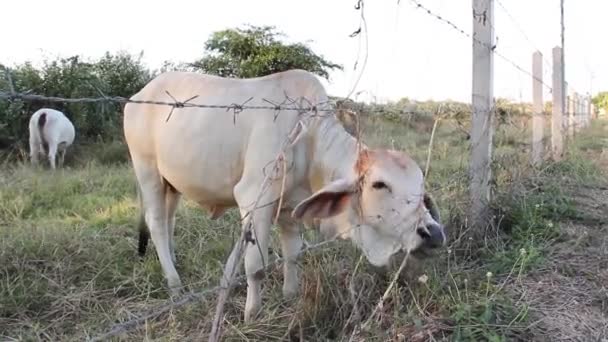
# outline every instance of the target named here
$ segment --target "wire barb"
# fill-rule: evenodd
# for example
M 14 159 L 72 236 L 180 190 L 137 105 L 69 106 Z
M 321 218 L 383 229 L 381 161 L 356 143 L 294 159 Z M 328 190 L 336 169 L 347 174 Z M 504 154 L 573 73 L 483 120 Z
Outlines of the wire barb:
M 187 104 L 192 100 L 198 97 L 198 95 L 195 95 L 186 100 L 182 102 L 178 101 L 168 90 L 165 90 L 166 94 L 174 101 L 174 103 L 165 121 L 166 123 L 169 120 L 175 108 L 184 108 L 186 104 Z
M 262 101 L 263 101 L 270 104 L 274 106 L 274 114 L 273 121 L 277 122 L 276 121 L 276 120 L 281 110 L 283 105 L 286 104 L 287 99 L 284 99 L 282 103 L 278 104 L 271 101 L 267 99 L 263 98 L 262 97 Z
M 241 104 L 233 103 L 229 106 L 226 109 L 227 112 L 231 110 L 233 111 L 233 123 L 236 124 L 236 116 L 241 112 L 244 110 L 246 104 L 252 100 L 253 100 L 253 97 L 251 97 L 245 101 Z

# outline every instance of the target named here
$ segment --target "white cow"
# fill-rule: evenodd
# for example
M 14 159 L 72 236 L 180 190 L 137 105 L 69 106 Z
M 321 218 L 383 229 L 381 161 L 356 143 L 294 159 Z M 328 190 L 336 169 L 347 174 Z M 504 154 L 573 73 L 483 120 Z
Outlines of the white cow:
M 275 180 L 262 194 L 258 209 L 247 215 L 258 196 L 269 165 L 280 152 L 282 143 L 300 118 L 296 111 L 282 111 L 277 115 L 273 109 L 245 109 L 236 116 L 222 108 L 217 109 L 192 107 L 176 108 L 168 120 L 168 106 L 130 103 L 124 107 L 124 132 L 139 187 L 141 204 L 139 253 L 145 253 L 149 230 L 168 284 L 173 293 L 178 293 L 182 283 L 175 268 L 175 251 L 173 239 L 176 207 L 182 194 L 209 210 L 214 219 L 220 216 L 230 207 L 238 206 L 244 219 L 243 228 L 251 221 L 255 239 L 246 245 L 245 268 L 248 285 L 244 320 L 250 323 L 261 307 L 260 289 L 268 256 L 269 233 L 283 183 Z M 323 232 L 333 231 L 358 246 L 373 265 L 385 266 L 393 254 L 403 250 L 425 251 L 445 245 L 446 237 L 436 209 L 424 189 L 423 173 L 415 161 L 403 152 L 382 149 L 358 148 L 356 139 L 347 133 L 336 117 L 320 113 L 305 120 L 305 127 L 298 132 L 302 137 L 285 155 L 287 170 L 279 224 L 282 254 L 285 259 L 283 293 L 288 298 L 298 293 L 299 283 L 295 258 L 302 246 L 298 221 L 320 220 Z M 314 104 L 326 102 L 328 98 L 323 86 L 313 74 L 300 70 L 292 70 L 263 77 L 247 79 L 232 79 L 186 72 L 169 72 L 159 75 L 133 96 L 133 100 L 171 101 L 166 92 L 181 101 L 199 95 L 189 103 L 214 104 L 242 103 L 251 98 L 247 105 L 268 105 L 263 98 L 280 104 L 285 98 L 285 94 L 292 98 L 304 97 Z
M 35 112 L 31 117 L 29 123 L 29 134 L 30 156 L 32 164 L 37 165 L 40 153 L 47 155 L 52 169 L 56 169 L 56 156 L 59 151 L 59 167 L 63 166 L 66 150 L 73 143 L 75 136 L 75 128 L 69 119 L 61 112 L 57 110 L 46 108 L 42 108 Z

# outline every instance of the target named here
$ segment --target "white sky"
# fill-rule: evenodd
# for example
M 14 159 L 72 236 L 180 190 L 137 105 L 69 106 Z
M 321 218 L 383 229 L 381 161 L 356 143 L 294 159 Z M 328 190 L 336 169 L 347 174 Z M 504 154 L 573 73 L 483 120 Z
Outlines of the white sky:
M 271 0 L 175 0 L 163 2 L 124 0 L 87 1 L 69 0 L 9 0 L 4 4 L 0 30 L 2 34 L 0 62 L 10 65 L 28 60 L 36 63 L 46 57 L 78 55 L 97 57 L 107 51 L 125 50 L 134 53 L 144 50 L 144 61 L 153 68 L 160 66 L 163 60 L 192 61 L 202 56 L 204 42 L 212 32 L 245 24 L 274 25 L 288 36 L 288 41 L 309 41 L 314 51 L 343 66 L 345 71 L 335 71 L 326 85 L 331 95 L 346 96 L 361 68 L 352 70 L 357 58 L 359 39 L 347 37 L 359 26 L 359 11 L 354 10 L 355 0 L 309 0 L 303 1 Z M 368 64 L 357 90 L 376 96 L 379 101 L 404 97 L 419 99 L 451 99 L 469 102 L 471 95 L 471 40 L 411 4 L 410 0 L 366 1 L 365 10 L 369 35 Z M 607 0 L 565 0 L 566 24 L 566 77 L 570 86 L 581 93 L 608 89 L 608 58 L 607 29 L 602 28 L 608 8 Z M 497 1 L 495 5 L 495 27 L 499 51 L 527 70 L 531 70 L 532 54 L 538 47 L 547 61 L 551 61 L 551 49 L 560 43 L 559 0 L 500 0 L 534 44 L 529 43 Z M 530 101 L 532 79 L 495 56 L 495 96 Z M 472 30 L 472 0 L 419 0 L 422 4 L 455 23 L 467 32 Z M 545 83 L 551 85 L 550 64 L 544 63 Z M 550 100 L 549 93 L 545 90 L 545 100 Z

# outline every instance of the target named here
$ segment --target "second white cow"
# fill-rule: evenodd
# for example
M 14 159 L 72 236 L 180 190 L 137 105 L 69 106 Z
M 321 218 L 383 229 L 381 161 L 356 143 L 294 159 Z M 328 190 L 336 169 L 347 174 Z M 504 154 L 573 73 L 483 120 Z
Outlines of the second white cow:
M 48 158 L 52 169 L 56 168 L 57 153 L 59 153 L 59 167 L 63 166 L 66 150 L 73 143 L 75 136 L 75 128 L 69 119 L 60 111 L 47 108 L 42 108 L 35 112 L 31 117 L 29 123 L 29 134 L 30 156 L 31 161 L 34 165 L 38 163 L 40 154 L 45 154 Z
M 296 133 L 302 136 L 293 147 L 285 152 L 286 180 L 273 182 L 261 195 L 258 209 L 247 215 L 260 193 L 262 184 L 272 162 L 281 151 L 281 145 L 300 119 L 298 112 L 285 110 L 277 114 L 273 109 L 246 109 L 236 115 L 220 108 L 177 107 L 169 119 L 167 106 L 130 103 L 124 107 L 124 133 L 139 187 L 142 209 L 139 252 L 145 252 L 149 231 L 169 286 L 175 293 L 182 285 L 175 267 L 175 249 L 173 240 L 176 207 L 182 194 L 208 209 L 216 219 L 227 209 L 237 205 L 244 219 L 243 228 L 251 222 L 255 238 L 245 249 L 245 269 L 248 283 L 245 310 L 245 321 L 252 321 L 261 306 L 261 283 L 264 277 L 264 266 L 268 261 L 268 246 L 270 229 L 283 188 L 282 206 L 279 220 L 282 254 L 285 259 L 283 292 L 288 298 L 298 293 L 299 283 L 295 259 L 303 245 L 299 229 L 301 220 L 320 219 L 322 230 L 352 241 L 375 266 L 385 266 L 396 252 L 427 250 L 443 246 L 446 238 L 437 210 L 425 192 L 423 174 L 418 164 L 404 152 L 381 149 L 360 148 L 355 138 L 348 134 L 335 116 L 320 112 L 304 120 L 305 125 Z M 280 104 L 288 96 L 292 98 L 304 97 L 313 104 L 325 103 L 328 99 L 325 89 L 313 74 L 300 70 L 292 70 L 263 77 L 247 79 L 231 79 L 185 72 L 170 72 L 159 75 L 133 96 L 133 100 L 171 101 L 167 92 L 177 99 L 187 99 L 199 95 L 189 103 L 214 104 L 242 103 L 250 99 L 247 105 L 269 105 L 264 99 Z

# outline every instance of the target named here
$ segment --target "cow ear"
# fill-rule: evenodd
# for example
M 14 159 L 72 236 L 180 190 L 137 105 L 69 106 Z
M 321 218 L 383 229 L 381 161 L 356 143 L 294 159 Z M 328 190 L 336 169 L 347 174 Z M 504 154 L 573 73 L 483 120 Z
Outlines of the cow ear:
M 428 209 L 431 216 L 437 223 L 440 223 L 441 219 L 439 211 L 437 206 L 434 200 L 431 196 L 430 194 L 426 193 L 424 195 L 424 204 L 427 209 Z
M 352 196 L 356 190 L 356 183 L 343 179 L 339 179 L 327 185 L 309 197 L 298 204 L 292 212 L 292 217 L 298 219 L 306 219 L 317 218 L 321 219 L 334 216 L 344 211 L 350 202 Z

